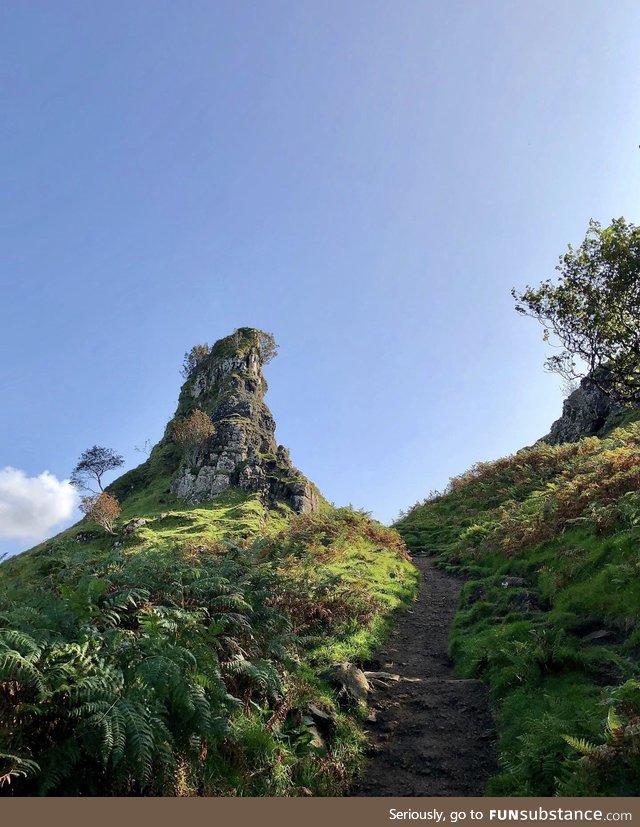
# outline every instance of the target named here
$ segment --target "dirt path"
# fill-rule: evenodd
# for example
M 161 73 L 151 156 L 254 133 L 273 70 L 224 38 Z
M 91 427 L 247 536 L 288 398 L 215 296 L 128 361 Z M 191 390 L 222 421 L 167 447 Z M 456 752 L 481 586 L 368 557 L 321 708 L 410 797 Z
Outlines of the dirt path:
M 370 668 L 398 674 L 403 680 L 376 689 L 369 703 L 373 720 L 367 724 L 369 744 L 367 765 L 363 779 L 352 794 L 360 796 L 467 796 L 482 795 L 488 777 L 495 772 L 494 731 L 488 707 L 486 689 L 480 681 L 456 679 L 447 652 L 449 634 L 457 606 L 461 584 L 459 580 L 437 569 L 426 557 L 416 557 L 413 561 L 422 574 L 419 596 L 412 609 L 402 615 L 392 635 Z

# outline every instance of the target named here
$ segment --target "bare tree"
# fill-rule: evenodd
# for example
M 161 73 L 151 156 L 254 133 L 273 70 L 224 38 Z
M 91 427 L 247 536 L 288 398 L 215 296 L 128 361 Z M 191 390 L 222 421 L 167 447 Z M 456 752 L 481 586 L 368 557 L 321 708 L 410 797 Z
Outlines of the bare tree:
M 138 446 L 134 446 L 134 450 L 137 452 L 142 453 L 148 457 L 151 453 L 153 446 L 152 439 L 146 438 L 142 447 Z
M 580 382 L 576 379 L 564 378 L 561 384 L 561 390 L 564 397 L 567 398 L 573 394 L 580 386 Z

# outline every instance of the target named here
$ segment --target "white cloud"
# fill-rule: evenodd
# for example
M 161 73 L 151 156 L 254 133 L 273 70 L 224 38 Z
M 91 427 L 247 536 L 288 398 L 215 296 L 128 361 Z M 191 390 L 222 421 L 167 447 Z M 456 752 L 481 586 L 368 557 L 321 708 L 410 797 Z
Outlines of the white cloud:
M 8 466 L 0 470 L 0 538 L 11 538 L 38 541 L 46 538 L 53 527 L 71 517 L 78 503 L 78 494 L 68 480 L 59 480 L 47 470 L 36 477 L 28 477 L 24 471 Z

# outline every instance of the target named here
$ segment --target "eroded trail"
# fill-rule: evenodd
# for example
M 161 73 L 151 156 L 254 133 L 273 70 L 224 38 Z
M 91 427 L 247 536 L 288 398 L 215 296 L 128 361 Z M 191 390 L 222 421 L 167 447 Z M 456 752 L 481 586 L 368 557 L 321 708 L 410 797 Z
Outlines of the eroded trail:
M 488 705 L 486 688 L 480 681 L 456 679 L 448 654 L 448 640 L 462 585 L 459 580 L 437 569 L 426 557 L 416 557 L 413 562 L 421 572 L 421 584 L 418 599 L 411 609 L 400 617 L 397 625 L 372 668 L 398 674 L 402 680 L 378 687 L 370 697 L 371 720 L 367 723 L 369 744 L 367 764 L 364 777 L 352 794 L 361 796 L 469 796 L 482 795 L 488 777 L 495 772 L 494 731 Z

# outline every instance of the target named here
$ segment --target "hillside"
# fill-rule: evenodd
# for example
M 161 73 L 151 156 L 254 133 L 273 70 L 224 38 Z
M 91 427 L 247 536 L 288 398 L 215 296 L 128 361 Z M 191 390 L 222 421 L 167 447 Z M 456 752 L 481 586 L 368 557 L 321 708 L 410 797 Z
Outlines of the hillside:
M 342 701 L 321 674 L 332 663 L 367 659 L 387 633 L 394 611 L 412 601 L 418 579 L 398 534 L 360 512 L 331 506 L 291 463 L 287 450 L 274 442 L 275 423 L 264 401 L 266 383 L 261 369 L 276 350 L 271 337 L 246 327 L 220 341 L 190 365 L 174 417 L 146 462 L 109 485 L 107 490 L 123 507 L 112 533 L 87 518 L 50 540 L 1 564 L 0 582 L 0 791 L 12 795 L 341 795 L 362 762 L 362 707 Z M 193 436 L 193 423 L 204 422 L 207 429 Z
M 55 537 L 0 565 L 0 792 L 5 795 L 280 795 L 477 795 L 484 789 L 494 795 L 631 795 L 640 792 L 640 419 L 635 411 L 612 405 L 585 383 L 573 393 L 547 437 L 507 458 L 477 465 L 387 528 L 363 513 L 329 504 L 275 440 L 275 422 L 265 402 L 264 366 L 276 353 L 272 337 L 244 327 L 212 346 L 198 346 L 188 356 L 176 412 L 146 461 L 106 486 L 122 509 L 113 526 L 90 515 Z M 367 708 L 339 666 L 344 662 L 374 668 Z M 406 551 L 423 556 L 419 601 L 396 623 L 395 611 L 408 607 L 418 593 L 418 575 Z M 494 754 L 494 719 L 498 737 L 498 771 Z
M 548 440 L 504 459 L 477 465 L 451 482 L 446 491 L 416 505 L 395 525 L 412 553 L 431 555 L 437 565 L 466 578 L 449 648 L 459 675 L 487 681 L 499 735 L 500 772 L 488 784 L 490 795 L 631 795 L 640 793 L 640 557 L 640 422 L 628 413 L 621 427 L 601 436 L 580 437 L 580 426 L 599 433 L 609 413 L 600 411 L 587 422 L 581 420 L 584 395 L 580 389 L 565 406 L 564 419 L 556 423 Z

